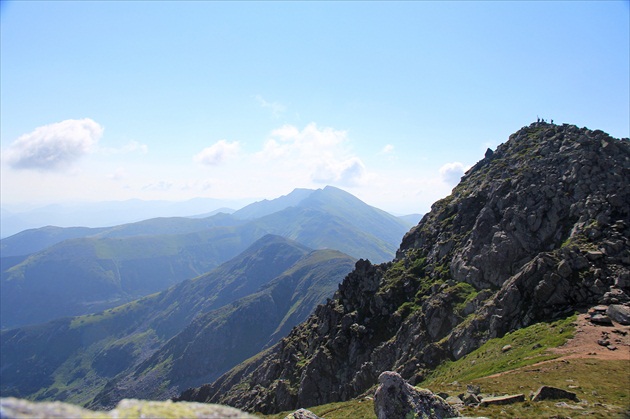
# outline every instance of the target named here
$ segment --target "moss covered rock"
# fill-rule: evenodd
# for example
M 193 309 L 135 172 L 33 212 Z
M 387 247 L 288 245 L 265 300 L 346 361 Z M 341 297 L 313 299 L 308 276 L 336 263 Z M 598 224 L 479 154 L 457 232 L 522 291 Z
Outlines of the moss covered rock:
M 256 417 L 234 408 L 222 405 L 184 402 L 176 403 L 169 401 L 150 401 L 130 399 L 123 399 L 113 411 L 92 411 L 70 404 L 59 402 L 35 402 L 14 398 L 0 398 L 0 417 L 8 419 L 14 419 L 61 418 L 65 419 L 74 418 L 90 419 L 103 418 L 129 419 L 144 418 L 183 419 L 195 418 L 200 419 L 215 419 L 222 418 L 247 419 Z

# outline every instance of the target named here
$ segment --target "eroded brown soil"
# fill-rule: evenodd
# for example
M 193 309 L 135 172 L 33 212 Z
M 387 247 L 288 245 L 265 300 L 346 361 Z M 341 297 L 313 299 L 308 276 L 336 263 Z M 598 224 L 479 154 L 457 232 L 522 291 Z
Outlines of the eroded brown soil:
M 565 345 L 557 348 L 550 349 L 550 352 L 562 355 L 560 359 L 579 358 L 593 358 L 605 360 L 626 360 L 630 361 L 630 326 L 626 326 L 615 323 L 611 326 L 598 325 L 591 323 L 588 319 L 588 314 L 580 314 L 577 319 L 577 324 L 574 338 L 569 340 Z M 597 342 L 605 340 L 610 343 L 607 347 Z

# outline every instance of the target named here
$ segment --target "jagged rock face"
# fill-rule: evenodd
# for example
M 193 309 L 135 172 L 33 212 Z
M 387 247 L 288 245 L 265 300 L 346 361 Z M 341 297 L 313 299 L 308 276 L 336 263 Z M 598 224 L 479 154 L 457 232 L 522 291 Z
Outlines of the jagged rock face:
M 430 419 L 437 419 L 459 417 L 459 412 L 445 401 L 428 390 L 422 389 L 417 389 L 405 382 L 399 374 L 389 371 L 385 371 L 379 377 L 380 384 L 375 393 L 374 400 L 374 410 L 378 419 L 402 418 L 415 417 Z
M 589 304 L 627 304 L 630 293 L 630 141 L 614 139 L 603 132 L 573 126 L 536 123 L 522 129 L 468 171 L 451 195 L 435 203 L 431 211 L 404 237 L 395 261 L 377 266 L 361 259 L 340 286 L 336 296 L 269 351 L 227 373 L 213 384 L 185 392 L 180 399 L 224 403 L 256 411 L 271 412 L 346 400 L 373 388 L 381 371 L 393 370 L 415 385 L 430 370 L 446 359 L 458 359 L 492 338 L 534 323 L 563 316 Z

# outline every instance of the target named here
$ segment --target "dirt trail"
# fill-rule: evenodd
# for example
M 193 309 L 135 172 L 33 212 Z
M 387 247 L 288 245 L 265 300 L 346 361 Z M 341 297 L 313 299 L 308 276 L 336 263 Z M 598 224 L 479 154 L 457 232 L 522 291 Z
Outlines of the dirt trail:
M 576 332 L 574 338 L 569 340 L 566 344 L 560 347 L 550 349 L 549 352 L 563 355 L 559 359 L 576 358 L 593 358 L 605 360 L 626 360 L 630 361 L 630 326 L 626 326 L 615 323 L 611 326 L 595 325 L 588 320 L 588 314 L 580 314 L 577 319 Z M 611 346 L 617 349 L 612 350 L 605 346 L 599 345 L 598 340 L 608 340 Z
M 548 352 L 559 355 L 561 357 L 528 365 L 524 367 L 529 369 L 535 366 L 565 360 L 579 358 L 585 358 L 605 360 L 626 360 L 630 363 L 630 326 L 626 326 L 613 322 L 613 326 L 605 326 L 593 324 L 588 320 L 589 314 L 580 314 L 577 318 L 574 338 L 570 339 L 563 345 L 559 347 L 549 349 Z M 521 370 L 523 368 L 507 371 L 489 376 L 484 378 L 491 378 L 507 374 Z M 601 345 L 597 342 L 601 340 L 609 340 L 609 347 Z M 613 347 L 616 349 L 608 349 Z

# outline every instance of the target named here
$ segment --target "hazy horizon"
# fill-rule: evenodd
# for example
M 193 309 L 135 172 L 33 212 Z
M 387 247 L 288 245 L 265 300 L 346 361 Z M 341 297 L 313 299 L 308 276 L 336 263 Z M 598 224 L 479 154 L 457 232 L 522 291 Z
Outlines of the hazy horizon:
M 168 217 L 202 217 L 214 215 L 219 212 L 230 213 L 237 211 L 251 204 L 265 200 L 274 200 L 290 193 L 279 196 L 261 198 L 249 198 L 230 200 L 223 200 L 204 197 L 200 197 L 177 201 L 161 200 L 144 200 L 137 198 L 123 200 L 83 202 L 79 201 L 50 204 L 42 206 L 34 206 L 10 205 L 0 207 L 2 211 L 0 221 L 0 239 L 9 237 L 24 230 L 49 226 L 62 227 L 108 227 L 140 221 L 153 218 Z M 394 213 L 387 211 L 392 215 L 400 217 L 422 215 L 421 213 Z

